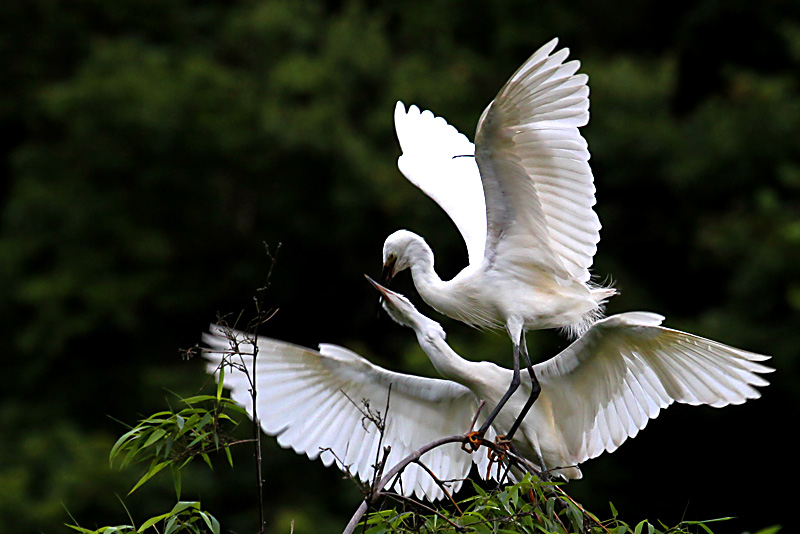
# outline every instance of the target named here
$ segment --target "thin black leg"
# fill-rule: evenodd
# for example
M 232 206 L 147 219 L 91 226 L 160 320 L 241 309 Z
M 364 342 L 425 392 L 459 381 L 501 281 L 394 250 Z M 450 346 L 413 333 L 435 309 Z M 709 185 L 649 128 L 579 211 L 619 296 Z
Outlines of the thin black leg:
M 506 436 L 506 440 L 511 440 L 523 420 L 538 397 L 541 391 L 541 386 L 536 376 L 531 362 L 527 352 L 525 334 L 523 331 L 519 344 L 531 381 L 531 393 L 522 410 Z
M 507 391 L 492 411 L 486 420 L 480 428 L 478 433 L 483 436 L 494 420 L 497 415 L 508 400 L 518 388 L 521 382 L 519 355 L 520 348 L 518 344 L 514 342 L 513 357 L 513 374 L 512 381 Z

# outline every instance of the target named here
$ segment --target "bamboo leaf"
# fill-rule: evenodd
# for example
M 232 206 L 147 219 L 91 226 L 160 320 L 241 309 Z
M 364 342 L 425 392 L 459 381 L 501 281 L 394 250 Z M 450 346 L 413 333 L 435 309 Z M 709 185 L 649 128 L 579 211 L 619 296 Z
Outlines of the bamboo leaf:
M 145 474 L 139 480 L 135 485 L 130 491 L 128 495 L 132 494 L 133 492 L 146 482 L 170 463 L 166 461 L 152 465 Z
M 142 447 L 147 447 L 151 445 L 157 441 L 166 434 L 166 430 L 158 428 L 154 431 L 147 439 Z
M 220 527 L 219 523 L 216 518 L 207 512 L 199 511 L 199 514 L 213 534 L 220 534 Z
M 144 522 L 137 531 L 138 534 L 150 528 L 157 523 L 168 517 L 172 515 L 171 513 L 166 513 L 156 516 L 152 517 Z
M 170 463 L 170 467 L 172 472 L 175 490 L 177 499 L 180 500 L 181 495 L 182 483 L 182 476 L 180 468 L 174 463 Z
M 183 402 L 190 405 L 204 401 L 214 401 L 216 400 L 215 396 L 211 395 L 197 395 L 189 398 L 182 399 Z
M 216 402 L 220 402 L 222 395 L 223 386 L 224 382 L 225 371 L 225 367 L 223 364 L 220 368 L 217 386 L 216 393 Z

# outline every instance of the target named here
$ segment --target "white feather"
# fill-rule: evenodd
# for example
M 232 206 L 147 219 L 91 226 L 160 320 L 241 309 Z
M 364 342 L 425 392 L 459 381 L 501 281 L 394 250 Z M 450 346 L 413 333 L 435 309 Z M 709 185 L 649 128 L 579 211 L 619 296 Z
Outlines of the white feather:
M 279 444 L 314 459 L 319 457 L 327 466 L 335 462 L 340 469 L 346 467 L 364 482 L 372 482 L 375 461 L 384 454 L 378 449 L 380 434 L 374 424 L 364 419 L 362 400 L 367 398 L 372 413 L 379 412 L 387 421 L 382 445 L 391 447 L 388 467 L 434 439 L 467 432 L 479 403 L 470 391 L 456 383 L 395 373 L 374 365 L 351 351 L 334 345 L 321 345 L 318 351 L 259 336 L 255 372 L 258 390 L 258 416 L 264 433 L 276 436 Z M 207 369 L 219 379 L 219 370 L 224 356 L 228 359 L 239 348 L 245 353 L 231 358 L 244 364 L 251 377 L 253 372 L 253 348 L 244 333 L 211 326 L 211 333 L 202 336 L 206 346 L 203 353 L 208 362 Z M 424 455 L 422 459 L 443 480 L 466 478 L 474 459 L 456 444 Z M 437 500 L 445 495 L 425 472 L 414 466 L 405 471 L 402 477 L 405 494 Z M 250 385 L 243 371 L 227 367 L 224 376 L 225 386 L 231 389 L 232 398 L 252 415 Z M 453 492 L 462 485 L 457 481 L 452 487 Z

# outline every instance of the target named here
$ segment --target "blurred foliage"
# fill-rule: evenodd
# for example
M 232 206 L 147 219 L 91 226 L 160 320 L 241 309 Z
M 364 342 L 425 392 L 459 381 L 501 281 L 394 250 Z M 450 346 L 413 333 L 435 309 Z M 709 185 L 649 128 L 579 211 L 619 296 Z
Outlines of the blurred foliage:
M 460 237 L 440 209 L 398 174 L 391 113 L 396 99 L 429 108 L 471 136 L 478 116 L 508 75 L 544 42 L 557 34 L 590 76 L 593 118 L 584 131 L 590 146 L 603 232 L 594 270 L 599 280 L 613 280 L 622 293 L 609 304 L 609 312 L 643 309 L 665 314 L 669 325 L 772 356 L 778 371 L 762 400 L 722 410 L 673 407 L 617 453 L 587 463 L 574 491 L 593 509 L 613 499 L 624 510 L 677 523 L 687 511 L 690 517 L 742 516 L 719 528 L 736 532 L 764 525 L 741 490 L 742 470 L 796 477 L 796 467 L 784 464 L 785 422 L 799 418 L 800 285 L 800 4 L 786 0 L 759 3 L 715 0 L 631 3 L 416 0 L 397 4 L 362 1 L 31 0 L 5 3 L 0 10 L 0 306 L 8 376 L 0 405 L 0 522 L 8 532 L 57 531 L 65 520 L 64 504 L 80 523 L 116 524 L 128 476 L 109 472 L 104 458 L 121 424 L 160 409 L 168 389 L 190 397 L 206 382 L 200 363 L 181 361 L 178 349 L 192 346 L 217 312 L 250 312 L 251 293 L 262 283 L 269 262 L 263 246 L 283 243 L 270 290 L 271 305 L 281 309 L 264 334 L 310 346 L 322 341 L 340 343 L 398 370 L 433 373 L 410 334 L 377 315 L 376 297 L 361 275 L 378 273 L 382 239 L 400 226 L 419 232 L 432 244 L 441 276 L 454 276 L 467 259 Z M 265 441 L 271 526 L 287 532 L 292 518 L 304 531 L 337 532 L 357 498 L 332 472 Z M 205 507 L 226 510 L 220 521 L 236 531 L 252 530 L 252 504 L 239 489 L 242 475 L 228 471 L 226 483 L 187 467 Z M 506 362 L 509 347 L 504 335 L 486 335 L 442 319 L 455 348 L 470 358 Z M 567 343 L 555 334 L 534 332 L 529 339 L 532 356 L 547 358 Z M 157 515 L 173 487 L 129 497 Z M 790 510 L 779 494 L 769 496 L 774 510 Z M 407 277 L 398 287 L 415 298 Z

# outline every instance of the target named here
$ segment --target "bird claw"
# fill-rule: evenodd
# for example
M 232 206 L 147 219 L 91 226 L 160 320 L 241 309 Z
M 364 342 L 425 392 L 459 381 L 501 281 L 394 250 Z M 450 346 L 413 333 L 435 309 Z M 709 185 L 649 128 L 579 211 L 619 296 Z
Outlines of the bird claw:
M 481 445 L 481 442 L 483 438 L 483 433 L 476 431 L 472 431 L 466 434 L 466 438 L 464 442 L 462 442 L 461 448 L 466 452 L 470 453 L 470 454 L 478 450 Z
M 495 444 L 498 449 L 489 449 L 488 455 L 490 462 L 502 462 L 505 458 L 506 452 L 511 450 L 511 441 L 504 435 L 498 435 L 495 440 Z

